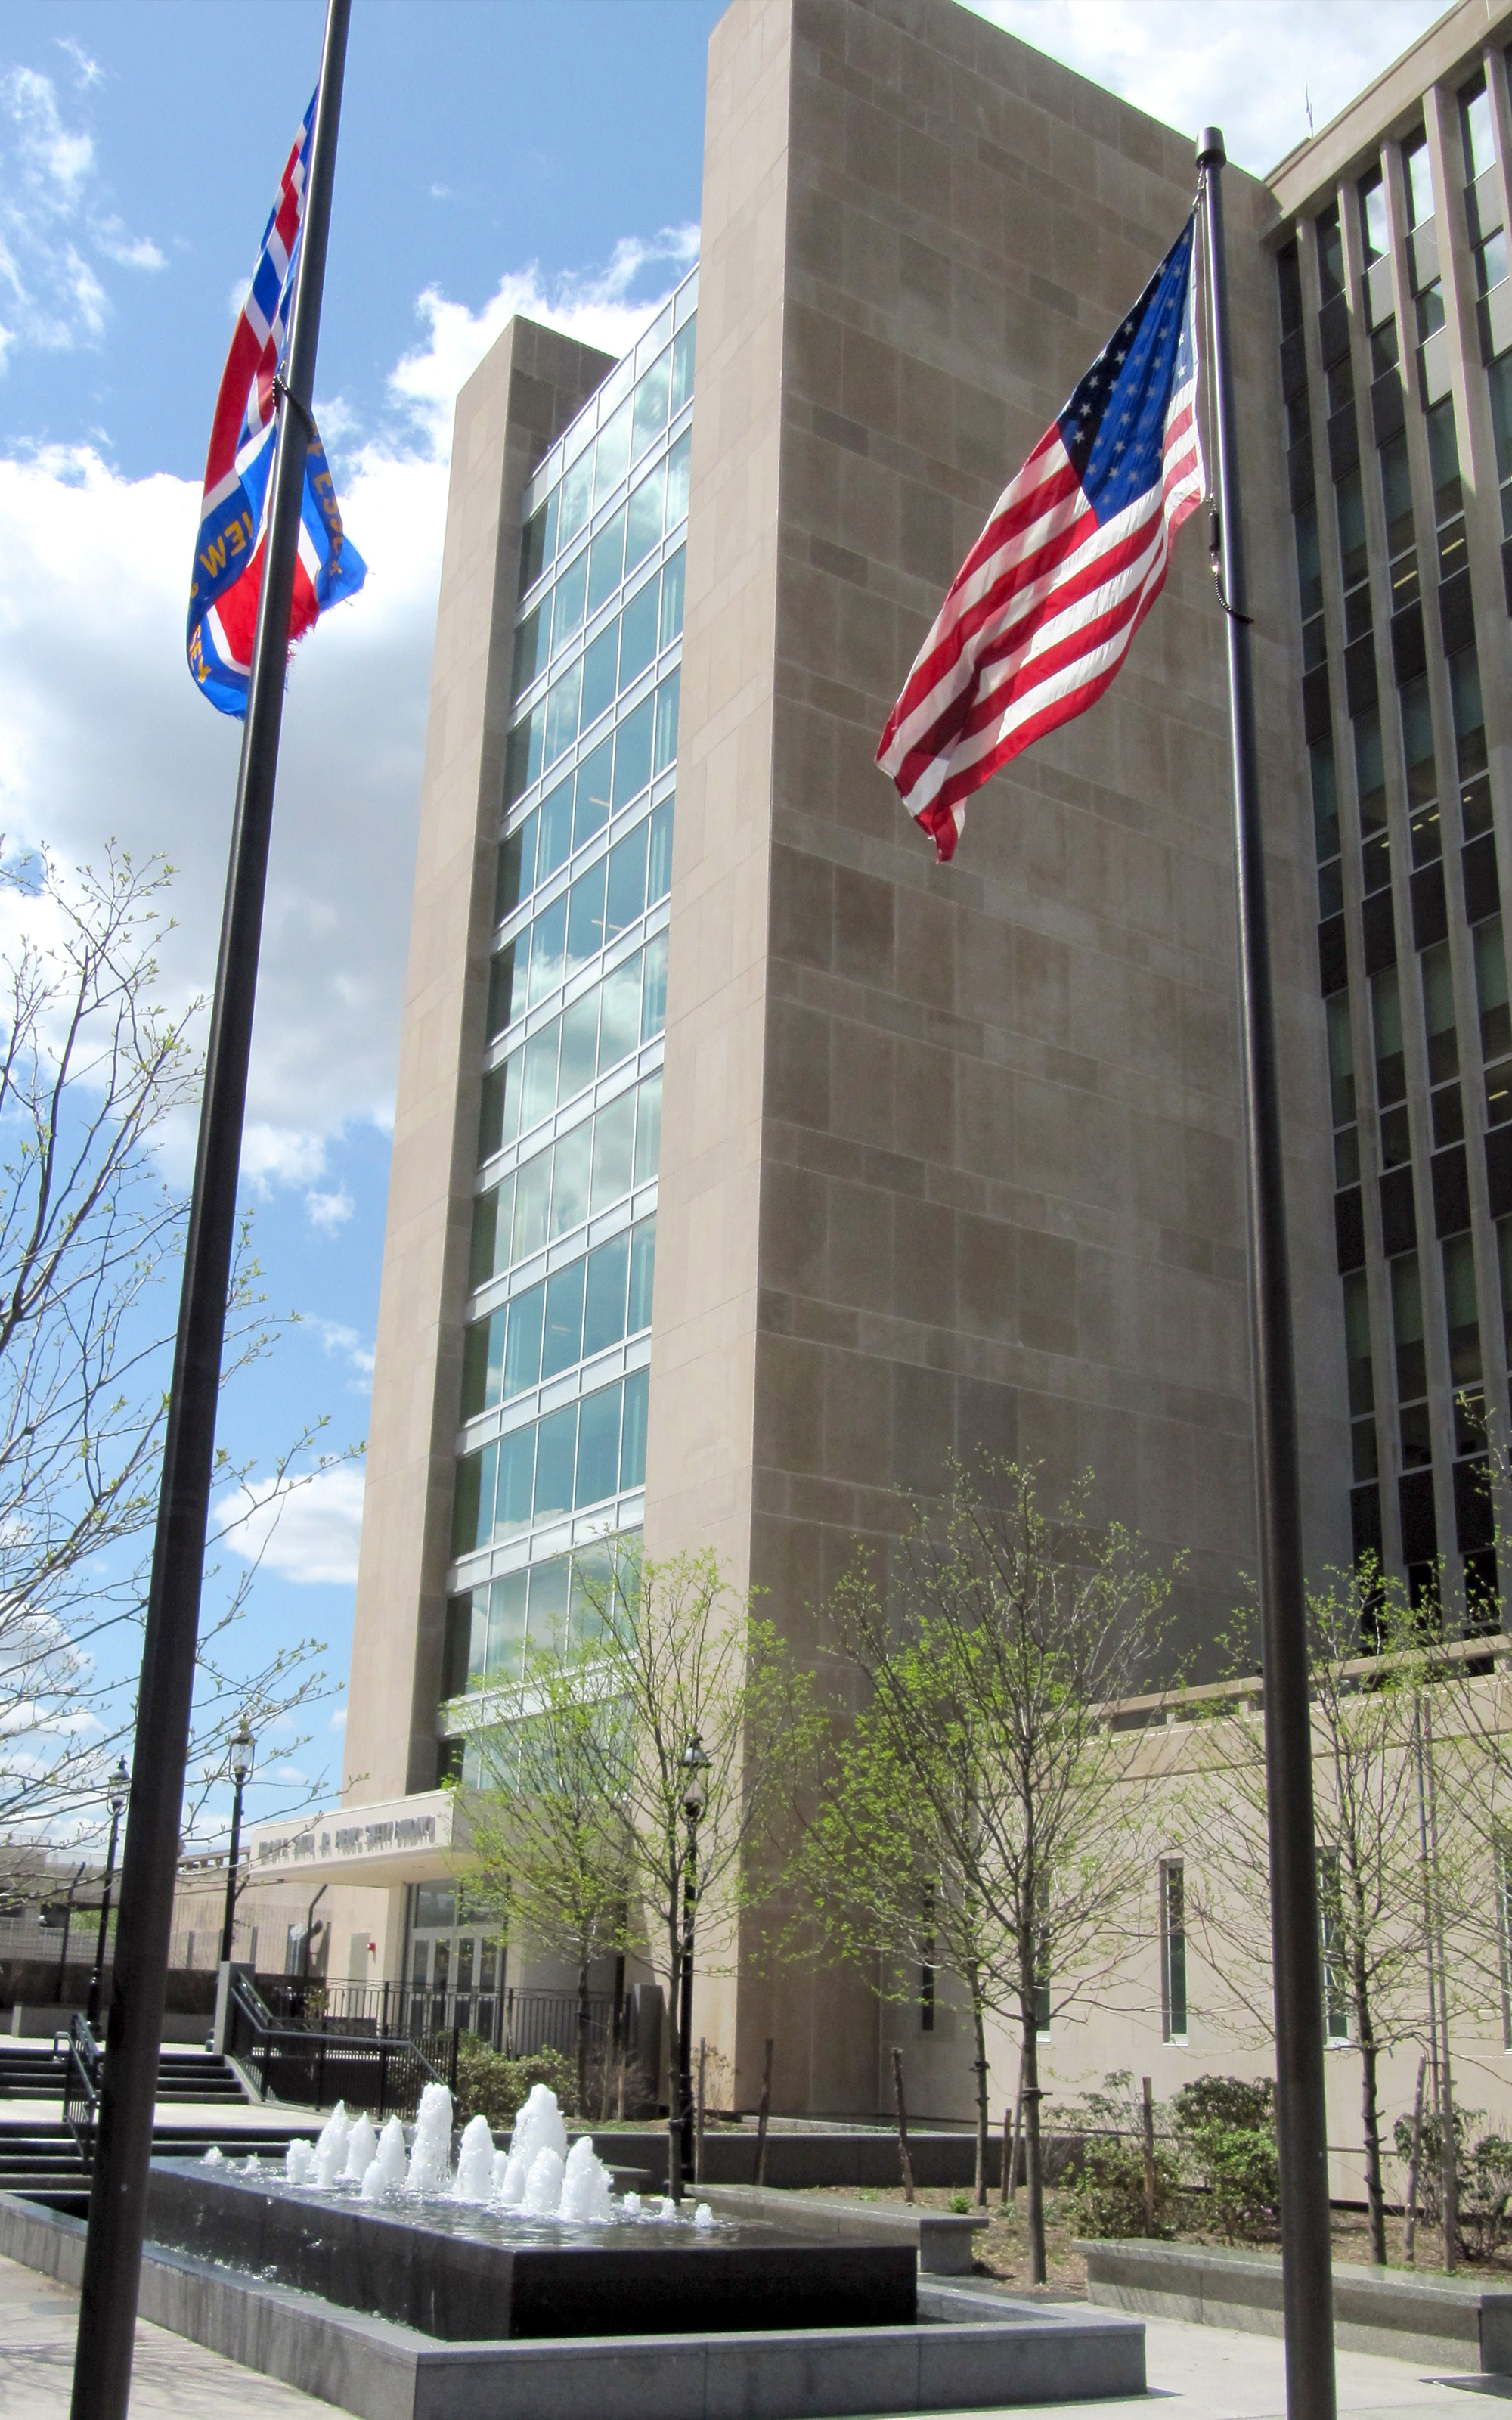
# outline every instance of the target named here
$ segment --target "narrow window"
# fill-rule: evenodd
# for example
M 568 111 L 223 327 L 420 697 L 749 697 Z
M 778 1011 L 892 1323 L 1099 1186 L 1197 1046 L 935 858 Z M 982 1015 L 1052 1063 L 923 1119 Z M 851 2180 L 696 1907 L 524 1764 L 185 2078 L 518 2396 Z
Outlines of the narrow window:
M 1344 264 L 1339 217 L 1336 206 L 1319 217 L 1316 225 L 1319 289 L 1325 304 L 1344 291 Z
M 1491 103 L 1485 78 L 1482 74 L 1460 91 L 1459 100 L 1467 182 L 1473 182 L 1493 164 L 1496 158 Z
M 1426 135 L 1419 133 L 1403 147 L 1403 163 L 1410 227 L 1415 228 L 1431 221 L 1434 209 L 1430 169 Z
M 1359 192 L 1362 229 L 1366 258 L 1370 263 L 1384 256 L 1389 248 L 1389 239 L 1383 177 L 1379 167 L 1360 181 Z
M 1163 2040 L 1184 2044 L 1188 2037 L 1188 2019 L 1184 1908 L 1184 1866 L 1181 1860 L 1165 1859 L 1160 1865 Z
M 1353 1479 L 1357 1482 L 1375 1479 L 1379 1474 L 1375 1417 L 1373 1358 L 1367 1282 L 1364 1269 L 1350 1273 L 1343 1280 L 1348 1383 L 1351 1427 Z
M 1332 2043 L 1349 2041 L 1349 2011 L 1344 1931 L 1341 1864 L 1337 1849 L 1320 1849 L 1318 1853 L 1318 1869 L 1324 2010 L 1325 2040 Z

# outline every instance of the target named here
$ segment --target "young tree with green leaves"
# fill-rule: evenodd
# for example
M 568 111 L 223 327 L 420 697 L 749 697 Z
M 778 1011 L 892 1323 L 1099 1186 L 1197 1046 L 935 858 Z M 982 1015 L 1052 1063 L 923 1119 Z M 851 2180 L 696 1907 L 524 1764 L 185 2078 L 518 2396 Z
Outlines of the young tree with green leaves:
M 753 1865 L 757 1845 L 790 1801 L 793 1761 L 804 1754 L 811 1727 L 810 1689 L 709 1552 L 656 1561 L 622 1542 L 585 1586 L 577 1642 L 534 1660 L 522 1688 L 503 1706 L 494 1698 L 481 1708 L 475 1734 L 493 1782 L 482 1824 L 472 1816 L 472 1841 L 485 1888 L 538 1939 L 572 1945 L 581 1979 L 592 1956 L 621 1946 L 644 1959 L 663 1987 L 669 2022 L 669 2184 L 674 2200 L 683 2196 L 683 1988 L 689 1935 L 697 1969 L 717 1968 L 745 1908 L 760 1894 Z
M 815 1809 L 805 1822 L 797 1861 L 814 1920 L 831 1947 L 866 1967 L 937 1962 L 957 1974 L 970 2000 L 977 2050 L 978 2196 L 984 2197 L 988 2099 L 984 2020 L 995 2013 L 1015 2024 L 1021 2039 L 1031 2276 L 1046 2277 L 1038 2043 L 1054 2017 L 1107 1993 L 1129 1954 L 1151 1854 L 1153 1803 L 1140 1734 L 1113 1728 L 1110 1704 L 1149 1686 L 1163 1640 L 1169 1575 L 1155 1570 L 1131 1532 L 1091 1519 L 1089 1474 L 1048 1510 L 1037 1468 L 986 1459 L 970 1474 L 957 1466 L 944 1504 L 913 1503 L 906 1529 L 888 1563 L 862 1554 L 830 1603 L 838 1642 L 860 1681 L 856 1713 L 832 1725 Z
M 621 1725 L 603 1731 L 605 1788 L 613 1792 L 625 1817 L 630 1903 L 644 1918 L 642 1953 L 663 1986 L 669 2016 L 669 2183 L 674 2200 L 684 2189 L 683 1993 L 687 1938 L 694 1937 L 694 1969 L 716 1970 L 733 1943 L 742 1912 L 763 1896 L 760 1852 L 792 1801 L 792 1775 L 810 1749 L 814 1719 L 810 1676 L 795 1669 L 770 1625 L 756 1619 L 751 1598 L 727 1582 L 716 1556 L 704 1551 L 661 1560 L 622 1553 L 599 1594 L 593 1652 L 606 1698 L 621 1710 Z
M 467 1853 L 461 1877 L 471 1903 L 488 1914 L 505 1938 L 516 1927 L 540 1947 L 562 1957 L 575 1971 L 578 1999 L 576 2062 L 579 2109 L 587 2111 L 591 2026 L 590 1978 L 594 1962 L 627 1948 L 631 1875 L 625 1807 L 613 1786 L 622 1711 L 605 1693 L 605 1670 L 593 1650 L 580 1647 L 533 1656 L 506 1720 L 498 1720 L 496 1707 L 473 1730 L 481 1776 L 464 1797 Z

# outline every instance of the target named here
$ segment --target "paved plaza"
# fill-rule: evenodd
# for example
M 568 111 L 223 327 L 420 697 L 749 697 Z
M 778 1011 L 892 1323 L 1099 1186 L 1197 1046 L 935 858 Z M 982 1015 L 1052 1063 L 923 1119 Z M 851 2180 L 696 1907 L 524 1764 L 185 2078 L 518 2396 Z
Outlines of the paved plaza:
M 1147 2321 L 1150 2396 L 1088 2406 L 1014 2407 L 1018 2420 L 1087 2409 L 1103 2420 L 1283 2420 L 1285 2402 L 1281 2345 L 1273 2339 L 1161 2320 Z M 335 2408 L 253 2373 L 156 2326 L 138 2324 L 131 2420 L 196 2420 L 230 2397 L 239 2420 L 316 2420 Z M 57 2420 L 68 2410 L 77 2308 L 76 2293 L 14 2262 L 0 2259 L 0 2411 L 7 2420 Z M 1512 2382 L 1471 2377 L 1455 2378 L 1386 2358 L 1347 2353 L 1339 2358 L 1339 2410 L 1353 2420 L 1431 2420 L 1468 2412 L 1467 2395 L 1512 2400 Z

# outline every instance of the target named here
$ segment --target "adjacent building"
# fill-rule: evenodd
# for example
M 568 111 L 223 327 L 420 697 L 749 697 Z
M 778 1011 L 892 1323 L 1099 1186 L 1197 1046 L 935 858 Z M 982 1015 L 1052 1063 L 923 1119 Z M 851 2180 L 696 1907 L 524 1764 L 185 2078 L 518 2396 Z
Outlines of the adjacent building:
M 331 1888 L 331 1976 L 458 1994 L 461 2011 L 558 1980 L 466 1916 L 452 1830 L 480 1692 L 517 1677 L 529 1640 L 571 1636 L 591 1576 L 640 1535 L 654 1554 L 711 1545 L 805 1655 L 821 1653 L 815 1611 L 859 1540 L 890 1533 L 899 1488 L 938 1490 L 952 1452 L 1040 1459 L 1053 1482 L 1091 1470 L 1099 1506 L 1184 1563 L 1178 1627 L 1198 1664 L 1244 1586 L 1255 1545 L 1225 638 L 1197 520 L 1114 690 L 980 794 L 956 860 L 940 869 L 872 761 L 882 724 L 941 594 L 995 497 L 1168 246 L 1194 199 L 1194 144 L 949 0 L 734 0 L 710 41 L 701 262 L 622 363 L 517 319 L 459 396 L 423 799 L 341 1808 L 254 1842 L 261 1871 Z M 1506 11 L 1467 1 L 1265 183 L 1230 168 L 1226 179 L 1284 1091 L 1309 1568 L 1369 1550 L 1473 1627 L 1494 1591 L 1485 1435 L 1504 1435 L 1512 1215 L 1512 1047 L 1497 860 L 1512 842 L 1503 481 L 1512 482 Z M 780 2106 L 873 2110 L 887 2041 L 916 2031 L 924 2107 L 965 2113 L 967 2040 L 830 1974 L 768 1975 L 700 1978 L 700 2022 L 749 2102 L 772 2034 Z M 1152 1994 L 1149 2058 L 1213 2060 L 1175 2035 Z M 1120 2042 L 1067 2044 L 1072 2065 L 1129 2065 Z

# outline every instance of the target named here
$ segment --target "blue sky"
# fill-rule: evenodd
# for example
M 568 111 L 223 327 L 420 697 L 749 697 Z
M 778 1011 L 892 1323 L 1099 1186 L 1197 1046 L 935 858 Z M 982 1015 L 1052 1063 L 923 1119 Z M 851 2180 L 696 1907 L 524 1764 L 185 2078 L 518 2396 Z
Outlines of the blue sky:
M 350 532 L 372 567 L 367 590 L 310 640 L 291 677 L 243 1171 L 272 1302 L 304 1315 L 294 1340 L 240 1391 L 230 1441 L 267 1455 L 311 1416 L 329 1414 L 332 1442 L 360 1438 L 366 1422 L 420 767 L 453 396 L 516 308 L 622 351 L 692 256 L 700 204 L 705 45 L 718 0 L 355 0 L 316 397 Z M 194 693 L 181 656 L 187 575 L 209 415 L 236 302 L 318 62 L 320 0 L 0 0 L 0 830 L 76 861 L 112 836 L 173 859 L 180 930 L 163 963 L 169 991 L 187 998 L 211 974 L 239 734 Z M 1234 156 L 1262 169 L 1386 64 L 1437 12 L 1422 0 L 980 0 L 981 11 L 1178 124 L 1223 119 Z M 346 1684 L 360 1480 L 350 1469 L 307 1495 L 286 1519 L 257 1587 L 259 1637 L 318 1632 L 338 1689 Z M 261 1766 L 340 1784 L 339 1699 L 295 1763 L 268 1742 Z M 169 1172 L 188 1172 L 187 1132 Z

